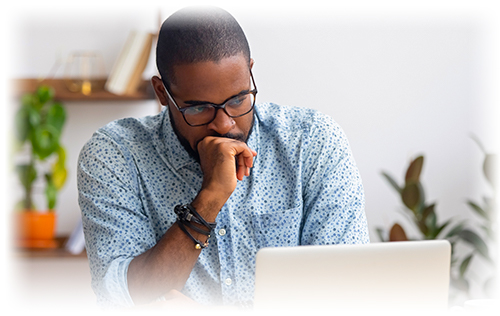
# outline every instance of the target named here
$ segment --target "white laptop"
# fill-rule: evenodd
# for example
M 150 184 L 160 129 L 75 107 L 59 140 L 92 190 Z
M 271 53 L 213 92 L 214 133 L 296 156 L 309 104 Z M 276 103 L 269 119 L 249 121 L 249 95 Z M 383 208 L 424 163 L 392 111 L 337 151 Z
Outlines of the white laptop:
M 258 251 L 256 259 L 256 276 L 254 306 L 254 310 L 271 310 L 275 309 L 296 311 L 300 309 L 351 310 L 403 310 L 407 311 L 426 310 L 431 311 L 448 309 L 448 297 L 451 247 L 448 241 L 438 240 L 436 241 L 421 241 L 377 243 L 362 245 L 342 245 L 265 248 Z

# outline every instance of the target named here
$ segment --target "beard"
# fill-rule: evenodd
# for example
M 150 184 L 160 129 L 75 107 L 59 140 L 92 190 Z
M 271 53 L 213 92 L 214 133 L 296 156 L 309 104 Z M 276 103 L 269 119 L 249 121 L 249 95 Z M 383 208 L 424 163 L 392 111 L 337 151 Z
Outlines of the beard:
M 184 148 L 193 159 L 200 163 L 200 159 L 199 154 L 197 150 L 192 148 L 188 140 L 179 132 L 172 115 L 169 107 L 168 110 L 171 125 L 179 141 Z M 254 111 L 253 110 L 248 114 L 252 115 L 252 122 L 249 130 L 246 136 L 242 133 L 232 133 L 220 134 L 214 131 L 211 135 L 206 135 L 208 136 L 228 138 L 247 143 L 248 140 L 252 132 L 255 119 L 254 114 L 253 116 Z M 200 139 L 196 144 L 196 149 L 198 144 L 204 139 Z

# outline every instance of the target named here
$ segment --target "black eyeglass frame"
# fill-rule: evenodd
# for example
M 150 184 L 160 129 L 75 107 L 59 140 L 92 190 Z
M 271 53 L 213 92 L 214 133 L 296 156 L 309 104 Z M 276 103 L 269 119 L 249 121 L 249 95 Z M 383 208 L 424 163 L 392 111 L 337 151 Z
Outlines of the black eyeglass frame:
M 211 120 L 206 123 L 202 124 L 198 124 L 194 125 L 189 123 L 186 118 L 184 112 L 191 107 L 200 105 L 195 105 L 182 108 L 179 107 L 165 84 L 164 83 L 165 90 L 169 98 L 173 103 L 176 108 L 182 115 L 184 120 L 189 126 L 193 127 L 197 127 L 207 125 L 211 123 L 215 118 L 219 109 L 222 109 L 228 116 L 232 118 L 236 118 L 241 117 L 251 112 L 254 108 L 256 100 L 256 95 L 258 91 L 255 82 L 251 69 L 249 70 L 254 89 L 246 93 L 233 96 L 230 97 L 220 104 L 216 104 L 208 102 L 206 104 L 211 106 L 215 108 L 214 116 Z M 254 97 L 253 103 L 250 109 L 246 112 L 242 114 L 234 116 L 230 115 L 227 111 L 225 107 L 227 102 L 236 97 L 245 96 L 253 93 Z

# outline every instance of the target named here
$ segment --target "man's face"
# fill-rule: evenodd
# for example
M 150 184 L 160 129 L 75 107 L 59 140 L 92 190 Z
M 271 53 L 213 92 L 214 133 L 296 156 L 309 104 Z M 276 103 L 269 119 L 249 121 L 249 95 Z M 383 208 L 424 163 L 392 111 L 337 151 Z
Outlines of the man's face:
M 253 63 L 253 59 L 250 65 L 244 56 L 240 55 L 225 58 L 218 62 L 210 61 L 174 66 L 174 72 L 175 82 L 170 83 L 170 91 L 178 106 L 182 108 L 194 103 L 204 102 L 218 104 L 222 103 L 230 97 L 251 89 L 250 69 Z M 218 110 L 215 119 L 207 125 L 196 127 L 189 126 L 185 121 L 180 113 L 172 102 L 168 102 L 172 124 L 175 131 L 181 142 L 195 159 L 199 160 L 197 144 L 207 136 L 215 136 L 231 138 L 246 142 L 253 124 L 253 111 L 241 117 L 231 118 L 222 110 Z

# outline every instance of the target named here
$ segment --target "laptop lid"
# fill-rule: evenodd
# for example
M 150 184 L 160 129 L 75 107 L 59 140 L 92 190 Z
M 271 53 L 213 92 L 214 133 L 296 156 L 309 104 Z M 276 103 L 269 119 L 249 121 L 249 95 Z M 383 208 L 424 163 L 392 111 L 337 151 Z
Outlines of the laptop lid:
M 299 309 L 358 310 L 428 310 L 447 309 L 449 283 L 451 247 L 448 241 L 442 240 L 422 241 L 379 243 L 356 245 L 304 246 L 296 247 L 264 248 L 257 253 L 254 307 L 256 310 L 277 309 L 295 310 Z

